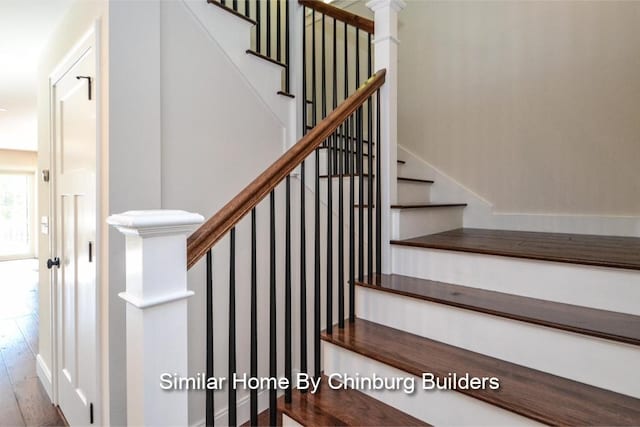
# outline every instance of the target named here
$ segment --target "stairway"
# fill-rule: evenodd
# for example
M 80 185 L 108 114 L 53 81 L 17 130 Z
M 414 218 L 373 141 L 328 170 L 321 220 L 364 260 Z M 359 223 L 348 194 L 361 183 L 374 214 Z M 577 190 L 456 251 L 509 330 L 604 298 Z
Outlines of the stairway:
M 366 277 L 356 282 L 356 320 L 321 336 L 324 375 L 318 393 L 295 389 L 290 403 L 285 402 L 284 396 L 278 399 L 278 422 L 284 425 L 628 425 L 640 425 L 640 238 L 627 238 L 464 228 L 465 201 L 431 200 L 430 188 L 438 183 L 428 178 L 403 173 L 408 161 L 398 159 L 397 204 L 392 205 L 392 274 Z M 256 67 L 269 70 L 269 81 L 260 83 L 257 90 L 285 120 L 292 96 L 281 87 L 281 71 L 287 67 L 273 58 L 246 48 L 249 38 L 226 48 L 238 63 L 258 61 Z M 338 186 L 328 183 L 352 178 L 353 174 L 335 173 L 327 156 L 341 156 L 344 145 L 330 146 L 326 144 L 317 148 L 324 171 L 307 171 L 309 184 L 317 173 L 324 186 L 320 193 L 335 200 Z M 394 391 L 336 386 L 358 377 L 396 379 L 400 389 Z M 363 180 L 376 180 L 377 176 L 368 174 L 375 150 L 364 140 Z M 213 0 L 212 4 L 236 17 L 242 30 L 256 22 Z M 216 32 L 215 23 L 226 19 L 194 2 L 194 10 L 212 15 L 209 31 Z M 262 71 L 248 65 L 246 73 L 257 80 Z M 344 206 L 345 210 L 370 206 L 365 197 L 355 206 Z M 258 423 L 269 423 L 269 414 L 262 413 Z M 442 384 L 434 390 L 423 390 L 423 385 Z M 410 393 L 406 385 L 412 381 L 415 389 Z M 335 141 L 343 136 L 336 132 Z
M 292 404 L 279 403 L 280 412 L 300 425 L 414 425 L 415 420 L 428 425 L 523 425 L 540 423 L 550 425 L 636 425 L 640 424 L 640 371 L 632 367 L 640 364 L 640 238 L 630 238 L 463 228 L 462 213 L 466 203 L 439 203 L 430 200 L 429 189 L 434 181 L 402 176 L 403 161 L 399 159 L 398 204 L 392 207 L 395 217 L 392 274 L 367 277 L 357 282 L 357 321 L 322 335 L 324 376 L 335 374 L 357 377 L 413 378 L 416 392 L 369 390 L 332 390 L 326 385 L 319 397 L 296 391 Z M 443 379 L 477 377 L 476 382 L 496 378 L 500 383 L 499 389 L 420 390 L 425 372 Z M 410 418 L 399 421 L 397 411 Z M 339 419 L 330 418 L 339 411 Z M 359 404 L 344 403 L 354 399 Z

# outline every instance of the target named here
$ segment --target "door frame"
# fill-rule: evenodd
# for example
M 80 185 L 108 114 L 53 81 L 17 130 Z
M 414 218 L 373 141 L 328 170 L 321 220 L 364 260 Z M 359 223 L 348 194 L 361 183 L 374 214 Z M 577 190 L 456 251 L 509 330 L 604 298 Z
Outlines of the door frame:
M 96 233 L 95 250 L 96 275 L 95 280 L 95 326 L 96 348 L 95 372 L 96 384 L 94 400 L 94 424 L 100 425 L 104 419 L 103 414 L 103 384 L 108 383 L 103 376 L 103 338 L 101 333 L 106 310 L 102 309 L 103 301 L 101 297 L 103 264 L 105 260 L 101 253 L 103 240 L 102 223 L 103 194 L 102 177 L 102 112 L 101 40 L 100 35 L 101 19 L 96 19 L 91 26 L 78 40 L 49 75 L 48 83 L 49 97 L 49 166 L 50 174 L 49 189 L 49 253 L 50 257 L 57 249 L 57 230 L 56 181 L 57 177 L 55 153 L 56 135 L 56 110 L 55 87 L 75 63 L 81 59 L 88 49 L 92 48 L 95 61 L 95 75 L 93 79 L 92 96 L 95 100 L 96 127 L 95 166 Z M 49 274 L 50 286 L 50 325 L 49 332 L 51 336 L 51 397 L 54 404 L 59 406 L 59 392 L 58 388 L 59 362 L 58 357 L 59 351 L 58 332 L 59 326 L 60 288 L 56 271 L 52 269 Z

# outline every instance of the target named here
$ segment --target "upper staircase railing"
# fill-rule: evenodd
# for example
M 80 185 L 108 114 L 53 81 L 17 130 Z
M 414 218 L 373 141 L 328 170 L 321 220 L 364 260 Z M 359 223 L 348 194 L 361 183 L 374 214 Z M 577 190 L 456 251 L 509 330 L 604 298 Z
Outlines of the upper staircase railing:
M 253 23 L 256 27 L 253 36 L 252 48 L 254 52 L 285 66 L 283 90 L 284 94 L 290 95 L 290 28 L 289 24 L 290 10 L 289 0 L 207 0 L 208 3 L 221 6 L 238 16 Z

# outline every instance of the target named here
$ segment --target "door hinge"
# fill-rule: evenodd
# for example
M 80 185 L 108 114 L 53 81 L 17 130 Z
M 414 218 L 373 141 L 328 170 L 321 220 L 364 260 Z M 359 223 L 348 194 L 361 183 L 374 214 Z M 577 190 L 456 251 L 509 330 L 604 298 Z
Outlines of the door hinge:
M 90 415 L 90 424 L 93 424 L 94 422 L 94 410 L 93 403 L 90 403 L 89 407 Z

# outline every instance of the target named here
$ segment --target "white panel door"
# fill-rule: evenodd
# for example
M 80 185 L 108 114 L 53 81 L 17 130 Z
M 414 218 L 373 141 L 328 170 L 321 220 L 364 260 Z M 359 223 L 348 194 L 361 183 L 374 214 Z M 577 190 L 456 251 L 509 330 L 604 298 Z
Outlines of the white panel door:
M 87 43 L 71 65 L 53 85 L 52 96 L 53 101 L 55 194 L 54 198 L 56 223 L 55 244 L 55 255 L 59 260 L 56 277 L 57 299 L 56 339 L 58 404 L 71 426 L 90 425 L 96 388 L 96 256 L 95 252 L 96 224 L 96 102 L 94 94 L 95 58 L 94 43 Z

